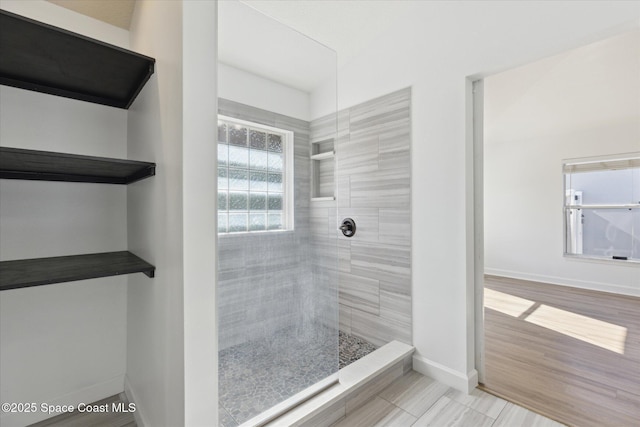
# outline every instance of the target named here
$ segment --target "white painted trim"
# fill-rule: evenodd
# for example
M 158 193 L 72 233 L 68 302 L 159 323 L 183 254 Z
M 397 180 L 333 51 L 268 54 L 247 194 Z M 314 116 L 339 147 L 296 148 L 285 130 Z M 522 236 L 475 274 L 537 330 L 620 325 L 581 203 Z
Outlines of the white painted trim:
M 484 80 L 475 80 L 473 84 L 472 94 L 473 112 L 473 140 L 471 149 L 473 158 L 473 219 L 474 223 L 473 232 L 473 274 L 474 300 L 475 368 L 478 374 L 478 382 L 484 382 L 485 374 L 485 348 L 484 313 L 484 270 L 485 266 L 484 247 L 484 119 Z
M 508 270 L 489 268 L 485 268 L 485 274 L 505 277 L 523 280 L 533 281 L 590 290 L 606 292 L 636 297 L 640 297 L 640 287 L 636 289 L 622 286 L 599 282 L 586 281 L 560 277 L 518 272 Z
M 467 393 L 471 393 L 478 385 L 479 383 L 478 379 L 479 377 L 478 370 L 474 369 L 468 373 L 467 376 Z
M 139 406 L 136 402 L 136 396 L 131 386 L 131 384 L 127 376 L 125 374 L 124 383 L 124 392 L 127 398 L 130 403 L 135 403 L 136 405 L 136 410 L 133 414 L 135 420 L 138 427 L 144 427 L 149 426 L 148 419 L 141 410 L 141 406 Z
M 124 378 L 124 374 L 122 374 L 100 383 L 89 386 L 62 396 L 41 400 L 43 401 L 35 402 L 39 411 L 31 413 L 3 413 L 0 417 L 0 425 L 4 427 L 23 427 L 62 414 L 58 413 L 51 414 L 40 412 L 40 405 L 44 403 L 48 405 L 72 405 L 76 407 L 81 403 L 91 403 L 123 392 Z M 32 403 L 30 402 L 21 402 L 24 403 Z
M 260 123 L 236 118 L 221 114 L 217 114 L 218 124 L 220 121 L 239 125 L 251 129 L 280 134 L 284 140 L 283 155 L 284 153 L 282 186 L 283 184 L 284 205 L 282 210 L 283 222 L 283 229 L 275 230 L 263 230 L 240 232 L 216 232 L 220 239 L 225 236 L 232 236 L 240 234 L 251 234 L 267 232 L 274 232 L 278 233 L 294 231 L 295 227 L 295 218 L 294 185 L 295 181 L 294 170 L 294 152 L 295 148 L 294 131 L 271 126 Z
M 413 359 L 413 369 L 422 374 L 436 380 L 457 390 L 469 393 L 478 386 L 478 372 L 474 369 L 466 374 L 454 370 L 436 362 L 431 361 L 423 357 L 414 354 Z

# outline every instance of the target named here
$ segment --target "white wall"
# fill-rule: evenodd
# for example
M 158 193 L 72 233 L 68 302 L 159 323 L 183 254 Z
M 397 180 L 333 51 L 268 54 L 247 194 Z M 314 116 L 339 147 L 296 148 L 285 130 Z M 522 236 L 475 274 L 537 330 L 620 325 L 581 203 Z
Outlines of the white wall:
M 593 262 L 563 257 L 563 188 L 562 159 L 610 155 L 640 151 L 640 31 L 634 31 L 489 77 L 485 81 L 485 133 L 484 137 L 485 181 L 485 265 L 487 273 L 640 296 L 640 267 L 629 264 Z
M 463 390 L 474 383 L 474 309 L 473 266 L 473 171 L 469 168 L 472 139 L 468 127 L 471 88 L 467 81 L 468 76 L 483 76 L 567 50 L 639 26 L 640 4 L 636 2 L 415 2 L 402 24 L 381 35 L 371 47 L 339 70 L 339 109 L 344 108 L 407 86 L 412 86 L 412 208 L 413 227 L 412 276 L 414 341 L 417 351 L 413 367 Z M 314 116 L 330 111 L 330 107 L 317 105 L 312 95 Z
M 185 426 L 204 426 L 217 424 L 218 400 L 218 344 L 216 324 L 217 224 L 211 213 L 217 211 L 217 142 L 217 120 L 210 120 L 217 115 L 217 4 L 213 2 L 184 2 L 183 10 L 183 161 L 184 263 L 184 342 Z
M 0 292 L 0 402 L 30 402 L 54 404 L 75 404 L 94 401 L 122 391 L 126 364 L 126 277 L 112 277 Z M 126 191 L 125 186 L 77 183 L 0 180 L 0 259 L 5 260 L 125 250 L 127 246 Z M 4 146 L 122 158 L 126 156 L 127 112 L 123 110 L 9 87 L 0 86 L 0 145 Z M 2 1 L 0 6 L 4 9 L 123 46 L 129 43 L 124 31 L 106 24 L 96 25 L 94 21 L 44 1 L 16 2 Z M 50 416 L 39 412 L 29 414 L 1 414 L 0 424 L 7 427 L 27 425 Z
M 183 425 L 184 403 L 183 306 L 182 177 L 182 9 L 179 2 L 161 2 L 143 1 L 136 4 L 130 31 L 131 48 L 156 59 L 156 71 L 129 111 L 128 142 L 128 155 L 143 158 L 157 163 L 156 177 L 128 186 L 128 248 L 156 266 L 156 276 L 151 284 L 141 277 L 128 276 L 127 391 L 138 405 L 137 420 L 146 426 Z
M 126 49 L 129 45 L 129 31 L 106 23 L 59 6 L 44 0 L 0 0 L 0 8 L 10 12 L 74 32 L 118 46 L 122 47 Z
M 130 157 L 148 159 L 157 163 L 157 176 L 128 187 L 128 247 L 156 266 L 156 276 L 151 283 L 134 275 L 128 277 L 127 391 L 138 405 L 137 420 L 140 426 L 214 425 L 217 414 L 217 354 L 215 324 L 215 220 L 211 212 L 215 212 L 216 107 L 215 78 L 216 26 L 215 3 L 202 2 L 152 1 L 137 1 L 131 28 L 131 47 L 156 59 L 156 71 L 129 112 L 128 153 Z
M 309 121 L 310 115 L 309 94 L 302 91 L 256 75 L 222 63 L 218 63 L 218 93 L 219 97 L 302 120 Z

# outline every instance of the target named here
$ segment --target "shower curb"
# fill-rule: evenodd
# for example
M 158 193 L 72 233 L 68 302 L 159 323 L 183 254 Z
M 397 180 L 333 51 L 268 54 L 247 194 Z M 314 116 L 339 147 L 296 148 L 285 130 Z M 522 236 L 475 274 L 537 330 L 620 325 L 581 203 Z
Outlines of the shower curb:
M 364 404 L 375 394 L 410 369 L 414 347 L 397 341 L 393 341 L 347 366 L 339 371 L 339 383 L 331 387 L 264 425 L 269 427 L 300 426 L 329 426 Z

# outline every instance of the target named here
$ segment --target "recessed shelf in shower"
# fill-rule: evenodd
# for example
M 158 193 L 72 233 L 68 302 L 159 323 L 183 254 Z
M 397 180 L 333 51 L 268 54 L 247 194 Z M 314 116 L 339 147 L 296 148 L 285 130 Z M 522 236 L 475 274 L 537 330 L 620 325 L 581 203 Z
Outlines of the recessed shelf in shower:
M 311 142 L 311 151 L 310 156 L 312 163 L 312 188 L 311 201 L 320 201 L 335 200 L 335 156 L 334 139 L 330 138 Z

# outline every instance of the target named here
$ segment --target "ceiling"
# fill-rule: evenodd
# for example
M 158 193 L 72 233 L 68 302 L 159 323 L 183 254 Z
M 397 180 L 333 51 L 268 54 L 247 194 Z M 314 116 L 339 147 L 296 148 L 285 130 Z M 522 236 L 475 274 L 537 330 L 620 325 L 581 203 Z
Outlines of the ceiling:
M 401 19 L 413 9 L 413 1 L 383 0 L 241 0 L 246 4 L 335 50 L 338 54 L 338 66 L 344 65 L 388 29 L 396 25 L 401 25 Z
M 244 3 L 236 1 L 221 1 L 218 5 L 218 56 L 219 62 L 305 92 L 310 92 L 321 84 L 336 77 L 336 55 L 334 51 L 268 16 Z M 224 84 L 236 84 L 230 82 L 220 81 Z
M 381 0 L 241 0 L 248 6 L 305 35 L 334 50 L 337 54 L 337 66 L 340 67 L 351 60 L 363 49 L 373 43 L 382 33 L 396 25 L 402 25 L 401 18 L 411 11 L 413 1 Z M 219 49 L 221 61 L 285 84 L 308 91 L 314 87 L 318 80 L 319 72 L 313 70 L 312 65 L 318 63 L 317 58 L 306 60 L 287 61 L 287 67 L 277 70 L 273 67 L 260 70 L 255 66 L 256 57 L 245 62 L 236 54 L 249 46 L 254 46 L 254 51 L 264 59 L 268 52 L 279 55 L 289 54 L 289 58 L 293 58 L 296 50 L 300 51 L 304 43 L 295 40 L 302 40 L 298 36 L 288 39 L 289 43 L 280 45 L 280 52 L 276 49 L 257 49 L 258 42 L 250 44 L 251 37 L 225 37 L 224 45 Z M 136 0 L 47 0 L 52 3 L 122 28 L 129 29 Z M 236 3 L 236 0 L 219 0 L 219 12 L 225 11 L 225 3 Z M 269 40 L 262 40 L 262 47 L 266 46 Z M 224 27 L 224 23 L 220 22 L 220 27 Z
M 132 15 L 135 5 L 135 0 L 47 0 L 50 2 L 79 13 L 102 21 L 121 28 L 129 30 Z

